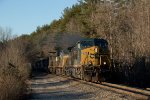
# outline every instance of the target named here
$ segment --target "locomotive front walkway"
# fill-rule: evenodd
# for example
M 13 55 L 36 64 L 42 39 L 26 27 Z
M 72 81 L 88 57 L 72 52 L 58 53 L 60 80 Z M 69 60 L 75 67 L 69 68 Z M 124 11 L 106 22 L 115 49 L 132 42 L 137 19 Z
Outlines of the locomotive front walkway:
M 30 100 L 135 100 L 135 98 L 131 97 L 121 94 L 115 93 L 111 91 L 106 90 L 81 83 L 77 81 L 71 80 L 73 79 L 66 78 L 59 76 L 48 74 L 49 75 L 43 74 L 42 75 L 34 77 L 33 79 L 29 81 L 30 89 L 29 88 L 30 94 Z

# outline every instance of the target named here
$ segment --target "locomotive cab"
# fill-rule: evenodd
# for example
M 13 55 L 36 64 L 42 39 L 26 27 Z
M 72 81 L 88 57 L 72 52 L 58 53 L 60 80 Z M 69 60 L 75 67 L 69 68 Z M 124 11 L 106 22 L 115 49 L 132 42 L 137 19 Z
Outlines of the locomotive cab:
M 100 67 L 102 65 L 106 65 L 110 66 L 110 61 L 109 63 L 110 57 L 108 56 L 110 56 L 108 48 L 108 44 L 106 40 L 100 39 L 92 39 L 89 41 L 90 40 L 86 41 L 85 40 L 81 42 L 82 47 L 81 52 L 81 65 L 88 65 L 89 63 L 93 65 L 94 66 L 98 66 Z
M 110 76 L 109 75 L 111 64 L 110 59 L 110 55 L 108 47 L 108 42 L 106 40 L 102 39 L 97 39 L 93 38 L 91 39 L 87 39 L 80 42 L 81 48 L 82 48 L 81 51 L 81 59 L 80 63 L 84 68 L 84 76 L 88 78 L 88 80 L 92 80 L 92 77 L 96 77 L 96 81 L 103 81 L 101 80 L 103 77 L 103 80 L 106 80 L 106 77 Z M 99 78 L 101 77 L 101 79 Z

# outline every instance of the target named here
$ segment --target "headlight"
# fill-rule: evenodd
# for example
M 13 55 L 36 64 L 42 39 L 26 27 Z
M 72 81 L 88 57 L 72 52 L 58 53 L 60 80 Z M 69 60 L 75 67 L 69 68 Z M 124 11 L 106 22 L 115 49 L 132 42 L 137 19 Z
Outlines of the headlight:
M 106 65 L 106 62 L 103 62 L 104 65 Z
M 91 54 L 90 57 L 93 58 L 96 56 L 93 54 Z
M 95 52 L 97 53 L 98 52 L 98 48 L 95 48 Z
M 56 63 L 58 61 L 58 57 L 56 57 Z

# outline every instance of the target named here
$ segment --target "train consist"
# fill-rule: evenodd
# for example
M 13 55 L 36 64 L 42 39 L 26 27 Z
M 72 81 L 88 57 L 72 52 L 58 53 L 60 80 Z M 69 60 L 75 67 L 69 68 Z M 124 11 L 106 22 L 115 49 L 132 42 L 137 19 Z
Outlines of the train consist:
M 111 63 L 110 54 L 107 41 L 103 39 L 91 38 L 87 38 L 77 42 L 74 46 L 70 47 L 66 50 L 61 51 L 59 55 L 54 57 L 56 59 L 52 59 L 52 57 L 49 60 L 49 69 L 51 73 L 67 75 L 67 76 L 71 76 L 77 78 L 88 81 L 96 82 L 100 82 L 108 80 L 110 77 Z

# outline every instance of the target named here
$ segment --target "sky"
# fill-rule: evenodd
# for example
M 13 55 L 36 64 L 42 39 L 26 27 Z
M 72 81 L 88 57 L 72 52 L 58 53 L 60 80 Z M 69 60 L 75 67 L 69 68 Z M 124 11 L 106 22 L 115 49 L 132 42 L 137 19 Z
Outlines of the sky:
M 11 28 L 13 34 L 19 35 L 24 34 L 29 34 L 36 30 L 37 26 L 41 26 L 45 24 L 49 24 L 55 19 L 59 19 L 62 15 L 63 11 L 66 7 L 70 7 L 74 4 L 78 3 L 78 0 L 0 0 L 0 27 L 5 28 Z

